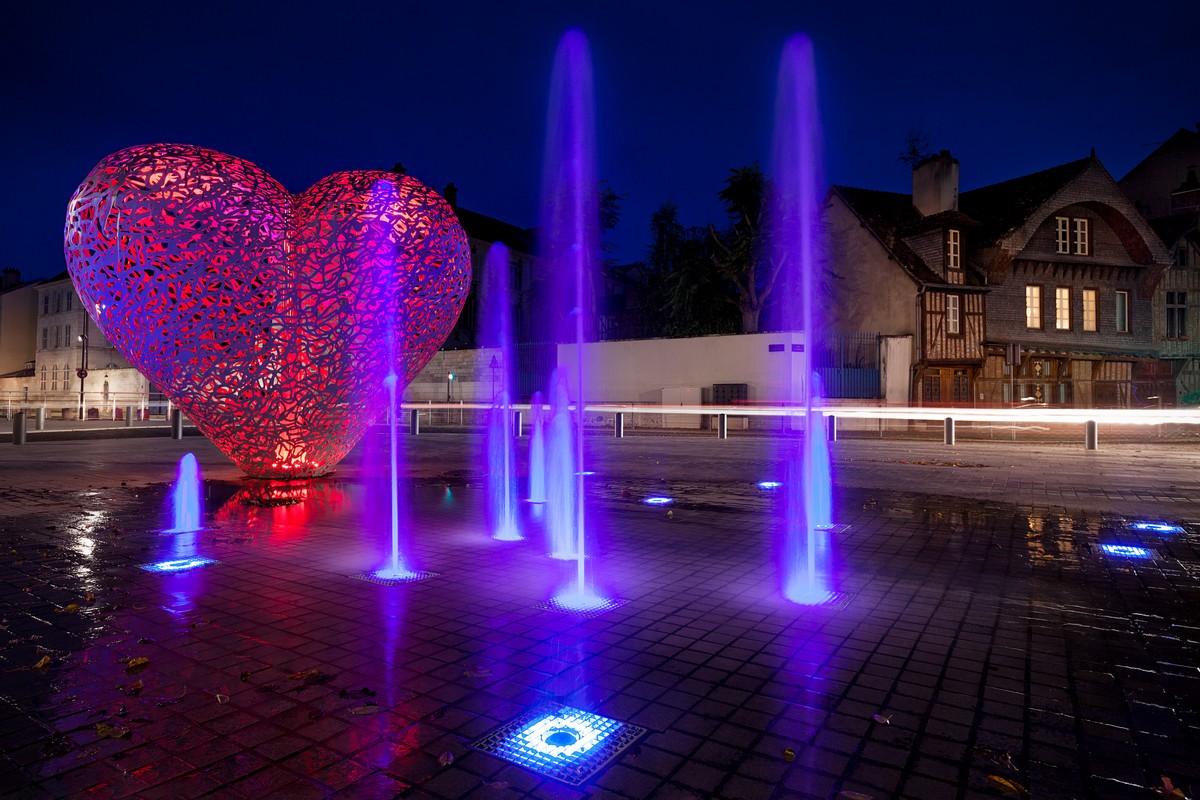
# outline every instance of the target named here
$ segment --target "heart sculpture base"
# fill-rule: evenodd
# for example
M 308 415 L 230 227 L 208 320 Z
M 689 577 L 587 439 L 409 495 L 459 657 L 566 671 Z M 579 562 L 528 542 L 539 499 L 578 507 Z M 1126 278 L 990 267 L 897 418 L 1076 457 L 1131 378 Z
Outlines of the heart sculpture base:
M 336 172 L 295 197 L 256 164 L 190 144 L 157 144 L 128 148 L 106 157 L 88 175 L 69 202 L 64 249 L 71 278 L 88 312 L 106 338 L 236 464 L 252 476 L 270 478 L 310 477 L 326 473 L 353 447 L 387 404 L 385 381 L 393 374 L 404 386 L 420 371 L 449 335 L 467 298 L 471 269 L 468 240 L 447 201 L 413 178 L 380 171 Z

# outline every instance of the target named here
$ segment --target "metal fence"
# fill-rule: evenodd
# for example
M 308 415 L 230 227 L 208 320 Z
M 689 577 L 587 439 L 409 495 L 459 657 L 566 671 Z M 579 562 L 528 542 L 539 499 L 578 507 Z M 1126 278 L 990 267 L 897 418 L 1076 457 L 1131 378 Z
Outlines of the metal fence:
M 813 344 L 812 367 L 821 377 L 823 394 L 828 398 L 875 399 L 881 397 L 881 342 L 878 333 L 851 333 L 834 335 Z

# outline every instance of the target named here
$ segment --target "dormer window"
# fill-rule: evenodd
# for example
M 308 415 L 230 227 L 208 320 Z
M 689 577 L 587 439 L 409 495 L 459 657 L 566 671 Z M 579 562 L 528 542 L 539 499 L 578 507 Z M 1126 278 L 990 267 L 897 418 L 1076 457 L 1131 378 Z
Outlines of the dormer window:
M 961 231 L 954 229 L 948 229 L 946 243 L 946 260 L 947 278 L 950 283 L 962 283 L 962 250 Z
M 1056 241 L 1056 253 L 1061 254 L 1090 255 L 1090 245 L 1089 220 L 1085 218 L 1074 218 L 1058 215 L 1055 219 Z

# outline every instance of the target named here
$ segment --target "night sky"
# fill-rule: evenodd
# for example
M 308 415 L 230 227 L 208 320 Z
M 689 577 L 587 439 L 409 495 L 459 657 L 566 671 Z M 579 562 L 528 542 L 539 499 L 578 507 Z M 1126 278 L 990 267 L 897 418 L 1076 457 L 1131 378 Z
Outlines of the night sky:
M 960 161 L 964 191 L 1095 153 L 1118 179 L 1178 128 L 1200 123 L 1200 62 L 1196 48 L 1200 4 L 1192 0 L 1130 4 L 1121 15 L 1096 2 L 1023 2 L 990 4 L 863 2 L 501 2 L 149 3 L 48 2 L 8 3 L 0 27 L 4 119 L 0 132 L 5 190 L 0 226 L 0 266 L 19 268 L 26 279 L 64 270 L 61 239 L 66 203 L 79 182 L 105 154 L 127 146 L 158 141 L 186 142 L 213 148 L 257 162 L 295 193 L 332 171 L 405 165 L 411 174 L 439 190 L 453 180 L 463 206 L 524 227 L 536 224 L 549 75 L 558 37 L 577 26 L 590 38 L 596 77 L 599 175 L 626 198 L 622 223 L 611 236 L 623 261 L 644 258 L 650 213 L 671 198 L 689 226 L 723 219 L 716 195 L 730 168 L 768 159 L 776 70 L 783 42 L 794 32 L 807 32 L 815 43 L 828 181 L 896 191 L 910 190 L 910 172 L 896 160 L 910 126 L 926 131 L 934 149 L 949 149 Z

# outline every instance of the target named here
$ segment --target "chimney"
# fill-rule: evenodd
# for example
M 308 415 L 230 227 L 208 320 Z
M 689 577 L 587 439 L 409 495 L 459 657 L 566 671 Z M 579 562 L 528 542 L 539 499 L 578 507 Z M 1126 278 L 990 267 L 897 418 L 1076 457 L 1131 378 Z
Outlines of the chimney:
M 450 205 L 453 209 L 457 210 L 457 188 L 452 181 L 445 186 L 442 193 L 444 198 Z
M 21 283 L 19 270 L 14 268 L 4 268 L 0 282 L 0 290 L 7 290 Z
M 948 150 L 943 150 L 936 155 L 928 157 L 913 168 L 913 204 L 923 216 L 931 216 L 945 211 L 958 210 L 959 161 L 953 158 Z

